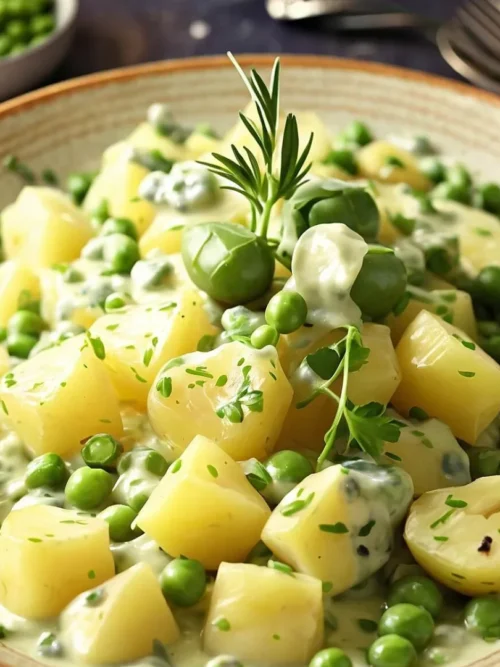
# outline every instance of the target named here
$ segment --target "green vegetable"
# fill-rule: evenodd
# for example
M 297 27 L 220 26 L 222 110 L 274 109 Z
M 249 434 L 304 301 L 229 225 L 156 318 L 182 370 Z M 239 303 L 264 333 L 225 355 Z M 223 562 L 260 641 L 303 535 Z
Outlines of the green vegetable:
M 28 310 L 18 310 L 9 320 L 7 326 L 7 330 L 9 334 L 27 334 L 31 336 L 38 337 L 42 331 L 46 326 L 42 318 L 37 314 Z
M 19 43 L 23 43 L 27 42 L 30 36 L 30 30 L 28 25 L 24 20 L 14 19 L 6 23 L 4 30 L 5 34 L 11 38 L 15 44 Z
M 3 159 L 3 165 L 5 169 L 17 175 L 26 183 L 30 185 L 34 184 L 36 182 L 36 178 L 34 172 L 25 163 L 21 162 L 17 156 L 10 154 Z
M 64 485 L 68 477 L 68 472 L 65 464 L 62 458 L 58 455 L 54 453 L 47 453 L 34 459 L 28 464 L 25 475 L 25 484 L 28 489 L 33 489 L 42 487 L 46 487 L 56 489 Z
M 361 146 L 363 146 L 373 141 L 373 135 L 366 125 L 360 121 L 356 120 L 350 123 L 343 131 L 340 136 L 346 141 Z
M 469 455 L 471 475 L 473 480 L 477 479 L 481 477 L 496 475 L 500 474 L 500 449 L 496 449 L 483 447 L 474 447 L 467 450 L 468 457 Z
M 425 136 L 418 136 L 413 138 L 413 144 L 410 150 L 415 154 L 421 156 L 426 156 L 435 155 L 436 151 L 429 138 Z
M 13 40 L 8 35 L 4 34 L 0 34 L 0 57 L 5 56 L 9 54 L 14 44 Z
M 479 635 L 484 639 L 491 640 L 500 638 L 500 600 L 490 597 L 479 597 L 469 601 L 465 608 L 465 624 L 468 630 Z
M 129 274 L 133 266 L 140 258 L 139 248 L 137 242 L 125 234 L 117 233 L 104 237 L 105 241 L 103 247 L 103 257 L 109 268 L 114 273 Z
M 488 354 L 494 359 L 498 362 L 500 362 L 500 335 L 496 335 L 487 339 L 481 339 L 481 346 L 484 350 Z
M 182 242 L 182 255 L 186 269 L 192 281 L 210 296 L 218 301 L 232 305 L 236 305 L 250 301 L 262 295 L 269 287 L 273 278 L 275 263 L 273 254 L 262 238 L 258 237 L 251 231 L 238 225 L 219 223 L 206 223 L 189 227 L 184 232 Z
M 80 271 L 73 266 L 69 266 L 66 270 L 63 275 L 63 279 L 65 283 L 73 284 L 85 281 L 85 275 Z
M 380 620 L 378 628 L 379 635 L 391 635 L 395 634 L 405 638 L 413 644 L 418 652 L 427 646 L 433 636 L 434 628 L 434 622 L 432 617 L 427 609 L 412 604 L 404 603 L 400 603 L 390 607 L 385 611 Z
M 80 205 L 82 204 L 92 184 L 95 177 L 95 173 L 85 172 L 69 174 L 67 181 L 66 187 L 75 204 Z
M 352 667 L 352 662 L 343 650 L 336 648 L 326 648 L 317 653 L 313 658 L 309 664 L 309 667 Z
M 471 192 L 469 188 L 458 184 L 446 181 L 438 184 L 432 191 L 432 197 L 439 199 L 443 199 L 455 201 L 465 204 L 470 204 L 471 200 Z
M 48 14 L 44 14 L 32 18 L 29 24 L 30 30 L 33 36 L 41 35 L 45 36 L 49 33 L 53 32 L 55 28 L 55 16 Z
M 434 157 L 428 157 L 421 160 L 420 163 L 420 169 L 432 182 L 436 184 L 440 183 L 445 180 L 446 176 L 446 169 L 444 165 L 438 158 Z
M 121 234 L 129 237 L 135 241 L 139 240 L 135 224 L 129 218 L 110 218 L 102 225 L 100 232 L 100 236 L 107 236 L 115 234 Z
M 106 297 L 103 305 L 106 312 L 112 312 L 123 308 L 131 302 L 131 300 L 129 296 L 123 293 L 113 292 Z
M 323 163 L 338 166 L 346 172 L 352 175 L 358 175 L 359 169 L 353 151 L 346 149 L 333 149 L 324 160 Z
M 390 588 L 387 601 L 388 607 L 393 607 L 401 603 L 406 603 L 425 608 L 435 619 L 439 614 L 443 605 L 443 598 L 439 589 L 435 583 L 427 577 L 423 576 L 413 576 L 409 575 L 398 580 Z
M 481 208 L 495 215 L 500 216 L 500 185 L 492 183 L 488 183 L 481 186 L 478 191 L 478 202 Z
M 274 454 L 265 462 L 264 466 L 272 481 L 266 488 L 263 494 L 267 500 L 276 505 L 292 490 L 309 475 L 313 474 L 314 470 L 310 460 L 298 452 L 291 450 L 282 450 Z
M 134 146 L 130 160 L 154 172 L 161 172 L 162 174 L 166 174 L 170 173 L 175 163 L 173 160 L 166 158 L 164 154 L 158 149 L 151 149 L 151 150 L 135 147 Z M 158 173 L 153 180 L 157 184 L 156 187 L 161 186 L 163 180 Z M 139 195 L 143 196 L 144 191 L 142 183 Z M 149 182 L 149 177 L 146 177 L 143 182 Z M 153 197 L 155 198 L 157 192 L 154 192 Z M 149 195 L 143 198 L 150 199 Z M 157 200 L 160 204 L 161 197 Z
M 90 511 L 95 509 L 102 505 L 108 498 L 114 485 L 114 479 L 110 474 L 101 469 L 92 469 L 87 467 L 83 467 L 76 470 L 70 477 L 66 485 L 65 494 L 68 503 L 83 511 Z
M 102 469 L 114 468 L 119 457 L 123 451 L 121 444 L 110 435 L 106 434 L 97 434 L 88 439 L 81 451 L 81 456 L 88 467 L 93 468 L 104 468 Z
M 205 570 L 202 564 L 196 560 L 181 557 L 173 560 L 165 567 L 160 576 L 160 584 L 164 595 L 168 602 L 181 607 L 189 607 L 198 603 L 202 598 L 205 592 L 207 579 Z
M 140 536 L 143 532 L 138 528 L 131 527 L 138 515 L 127 505 L 113 505 L 108 507 L 99 514 L 99 517 L 107 522 L 109 527 L 109 532 L 111 541 L 120 543 L 130 541 Z
M 484 303 L 496 307 L 500 302 L 500 266 L 494 266 L 488 266 L 482 269 L 476 278 L 474 285 L 475 296 Z
M 94 223 L 98 226 L 103 224 L 110 216 L 109 205 L 107 200 L 103 199 L 92 213 L 92 219 Z
M 281 334 L 288 334 L 293 332 L 300 328 L 306 322 L 307 312 L 307 305 L 303 297 L 297 292 L 290 290 L 282 290 L 272 297 L 267 306 L 265 313 L 266 322 L 277 330 Z
M 368 653 L 368 663 L 373 667 L 410 667 L 416 663 L 417 658 L 417 654 L 414 647 L 410 641 L 396 634 L 392 634 L 378 638 L 370 647 Z
M 363 264 L 350 292 L 351 297 L 361 310 L 364 316 L 374 319 L 380 319 L 388 315 L 403 296 L 406 290 L 407 284 L 406 270 L 404 264 L 392 251 L 386 252 L 378 252 L 378 247 L 374 245 L 365 256 Z
M 452 166 L 447 169 L 446 178 L 447 182 L 453 185 L 461 188 L 466 189 L 470 188 L 472 184 L 472 179 L 470 174 L 464 166 L 465 165 L 457 164 Z
M 251 335 L 251 343 L 253 347 L 257 349 L 261 349 L 267 346 L 267 345 L 271 345 L 275 347 L 278 343 L 280 336 L 278 332 L 274 327 L 267 325 L 260 325 Z
M 9 334 L 6 342 L 9 355 L 22 359 L 27 359 L 31 351 L 38 341 L 38 337 L 21 333 L 17 333 L 13 334 Z
M 131 468 L 132 465 L 141 467 L 146 471 L 151 473 L 159 477 L 163 477 L 168 468 L 168 464 L 164 457 L 155 450 L 144 448 L 137 448 L 132 451 L 125 454 L 120 458 L 118 465 L 118 473 L 121 475 Z

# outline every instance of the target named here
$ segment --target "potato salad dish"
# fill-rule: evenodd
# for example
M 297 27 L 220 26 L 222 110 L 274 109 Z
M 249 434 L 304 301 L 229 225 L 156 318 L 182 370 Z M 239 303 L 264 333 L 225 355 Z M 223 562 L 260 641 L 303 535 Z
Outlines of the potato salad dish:
M 18 198 L 1 213 L 0 319 L 0 623 L 2 660 L 57 665 L 140 665 L 144 667 L 398 667 L 465 666 L 500 649 L 500 319 L 500 185 L 476 182 L 466 166 L 440 155 L 429 138 L 376 138 L 367 124 L 354 120 L 344 128 L 329 128 L 314 112 L 284 113 L 279 106 L 280 66 L 277 59 L 268 84 L 255 70 L 247 76 L 230 55 L 251 99 L 232 130 L 220 138 L 208 124 L 185 128 L 164 104 L 154 104 L 132 134 L 106 150 L 97 173 L 75 172 L 63 181 L 49 168 L 38 174 L 13 154 L 3 164 L 24 182 Z

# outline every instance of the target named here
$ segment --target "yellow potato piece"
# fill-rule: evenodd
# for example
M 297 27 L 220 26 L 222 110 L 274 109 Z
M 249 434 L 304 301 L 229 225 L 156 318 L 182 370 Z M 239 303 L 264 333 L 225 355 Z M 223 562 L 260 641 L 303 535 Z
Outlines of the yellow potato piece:
M 357 160 L 362 176 L 389 183 L 405 183 L 418 190 L 429 190 L 432 184 L 421 171 L 417 160 L 413 154 L 384 140 L 380 140 L 369 143 L 357 153 Z M 391 157 L 400 162 L 402 166 L 390 164 Z
M 186 227 L 207 222 L 230 222 L 238 224 L 246 224 L 249 208 L 248 204 L 242 196 L 232 191 L 219 190 L 218 195 L 212 206 L 207 206 L 198 211 L 182 212 L 165 206 L 161 207 L 148 230 L 141 239 L 139 244 L 142 257 L 153 250 L 158 250 L 167 254 L 180 253 L 181 247 L 183 230 Z
M 187 138 L 184 146 L 189 155 L 189 159 L 197 159 L 203 157 L 203 160 L 206 156 L 210 161 L 212 152 L 219 152 L 220 140 L 214 137 L 206 136 L 208 135 L 195 131 Z
M 114 313 L 105 315 L 96 321 L 90 330 L 91 336 L 101 338 L 106 350 L 104 362 L 120 399 L 124 401 L 132 401 L 146 408 L 148 393 L 158 372 L 166 362 L 173 358 L 195 350 L 201 337 L 205 335 L 214 335 L 218 331 L 211 323 L 204 307 L 204 302 L 200 293 L 194 290 L 183 290 L 176 295 L 176 301 L 169 301 L 156 305 L 135 305 L 124 308 Z
M 202 436 L 197 436 L 182 455 L 169 469 L 139 514 L 137 522 L 141 529 L 152 538 L 171 556 L 184 555 L 201 561 L 207 569 L 214 570 L 224 561 L 236 562 L 244 559 L 259 540 L 261 530 L 270 514 L 267 504 L 247 480 L 241 467 L 213 442 Z
M 14 260 L 10 260 L 0 264 L 0 325 L 5 326 L 12 315 L 19 309 L 20 299 L 25 294 L 31 298 L 37 298 L 39 294 L 39 279 L 29 266 Z
M 85 336 L 81 335 L 67 340 L 60 345 L 46 350 L 18 365 L 9 381 L 3 380 L 0 385 L 0 399 L 3 419 L 19 436 L 35 456 L 52 451 L 64 456 L 75 455 L 80 449 L 82 440 L 96 433 L 104 431 L 118 437 L 123 433 L 118 399 L 102 361 L 96 357 Z
M 139 563 L 124 572 L 112 578 L 100 587 L 79 596 L 64 610 L 61 619 L 62 636 L 70 648 L 73 658 L 78 662 L 88 664 L 121 664 L 144 658 L 152 654 L 154 642 L 158 641 L 164 644 L 171 644 L 179 638 L 179 630 L 172 613 L 163 595 L 157 579 L 150 565 L 146 563 Z M 87 602 L 89 595 L 97 600 L 91 604 Z
M 306 146 L 310 138 L 310 134 L 314 134 L 310 152 L 308 155 L 308 162 L 320 162 L 326 158 L 332 149 L 332 136 L 330 131 L 323 121 L 316 113 L 309 111 L 300 111 L 295 114 L 296 116 L 299 129 L 299 151 L 302 151 Z
M 77 512 L 44 505 L 35 505 L 11 512 L 3 523 L 0 534 L 0 601 L 11 612 L 30 619 L 40 619 L 55 616 L 78 594 L 102 583 L 114 575 L 114 563 L 110 549 L 108 524 L 103 520 L 82 515 Z
M 273 450 L 292 398 L 292 389 L 281 368 L 275 348 L 269 346 L 261 350 L 256 350 L 239 342 L 234 342 L 220 346 L 209 353 L 192 353 L 167 364 L 154 381 L 148 400 L 148 413 L 152 427 L 160 438 L 168 444 L 178 457 L 196 435 L 201 434 L 212 440 L 236 460 L 246 460 L 253 457 L 261 459 L 269 455 Z
M 415 559 L 433 577 L 448 587 L 463 594 L 473 596 L 500 593 L 500 551 L 498 547 L 498 534 L 500 530 L 500 497 L 498 492 L 500 477 L 492 476 L 479 479 L 466 486 L 426 493 L 412 505 L 405 529 L 405 539 Z M 486 535 L 492 538 L 490 551 L 483 545 Z M 447 501 L 454 505 L 453 501 L 462 501 L 462 507 L 450 507 Z
M 398 443 L 385 443 L 384 452 L 387 458 L 387 462 L 404 469 L 410 476 L 413 482 L 415 495 L 420 495 L 428 491 L 467 484 L 471 481 L 468 456 L 460 446 L 449 427 L 438 419 L 431 419 L 420 422 L 412 422 L 403 420 L 398 414 L 394 412 L 393 417 L 403 425 Z
M 142 166 L 129 160 L 125 157 L 112 162 L 103 168 L 93 183 L 85 199 L 83 207 L 90 215 L 104 200 L 107 202 L 110 216 L 120 218 L 128 218 L 135 224 L 139 237 L 143 234 L 150 225 L 155 215 L 155 207 L 149 202 L 138 197 L 139 187 L 142 181 L 150 172 Z
M 353 180 L 353 176 L 336 165 L 332 164 L 325 164 L 321 162 L 313 162 L 309 174 L 324 179 L 335 179 L 348 181 Z
M 5 209 L 2 214 L 2 235 L 5 254 L 8 259 L 15 258 L 26 264 L 33 270 L 72 260 L 78 257 L 82 248 L 94 234 L 89 218 L 84 212 L 73 204 L 67 195 L 53 188 L 30 186 L 23 188 L 16 201 Z
M 298 574 L 290 575 L 270 568 L 247 564 L 222 563 L 218 572 L 203 635 L 204 650 L 213 655 L 227 654 L 251 663 L 282 664 L 308 663 L 323 643 L 323 609 L 321 583 L 318 579 Z
M 182 161 L 190 158 L 189 151 L 187 151 L 185 145 L 177 144 L 167 137 L 157 132 L 153 126 L 146 122 L 139 124 L 125 140 L 112 145 L 105 150 L 102 162 L 103 168 L 112 163 L 121 160 L 129 153 L 131 148 L 135 148 L 160 151 L 165 158 L 177 161 Z
M 426 310 L 437 315 L 443 319 L 449 322 L 462 331 L 473 340 L 477 340 L 478 332 L 471 298 L 469 294 L 465 292 L 452 287 L 451 290 L 445 289 L 435 289 L 429 292 L 412 287 L 410 300 L 403 312 L 398 315 L 389 315 L 386 322 L 391 331 L 392 340 L 397 344 L 410 324 L 422 310 Z
M 396 352 L 402 372 L 403 378 L 392 400 L 396 409 L 405 415 L 409 415 L 413 407 L 421 408 L 430 416 L 435 417 L 449 425 L 455 436 L 473 445 L 482 431 L 493 421 L 500 409 L 500 366 L 476 345 L 460 330 L 427 311 L 422 311 L 406 330 L 397 347 Z

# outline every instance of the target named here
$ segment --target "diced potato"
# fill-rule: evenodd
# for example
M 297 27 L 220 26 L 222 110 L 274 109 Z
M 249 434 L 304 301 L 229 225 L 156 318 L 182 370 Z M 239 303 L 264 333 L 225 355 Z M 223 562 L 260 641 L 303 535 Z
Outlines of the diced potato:
M 84 208 L 90 215 L 105 200 L 108 205 L 110 216 L 121 218 L 128 218 L 134 222 L 139 236 L 143 235 L 152 222 L 155 215 L 155 207 L 149 202 L 138 197 L 139 187 L 142 181 L 150 172 L 144 167 L 130 160 L 123 158 L 112 162 L 103 168 L 93 183 L 84 201 Z
M 307 576 L 295 574 L 291 575 L 270 568 L 241 563 L 235 564 L 223 563 L 219 569 L 213 591 L 212 598 L 203 634 L 204 650 L 213 655 L 227 654 L 249 663 L 283 664 L 308 663 L 323 643 L 323 608 L 321 584 L 319 580 Z
M 102 583 L 114 575 L 114 563 L 110 549 L 108 525 L 105 521 L 71 511 L 45 505 L 34 505 L 11 512 L 3 523 L 0 535 L 0 601 L 11 612 L 30 619 L 40 619 L 55 616 L 78 594 Z
M 189 159 L 198 159 L 203 156 L 209 156 L 214 152 L 219 152 L 220 140 L 214 137 L 208 136 L 195 130 L 187 139 L 184 145 L 189 155 Z
M 352 175 L 334 164 L 325 164 L 322 162 L 313 162 L 309 174 L 324 179 L 335 179 L 348 181 L 353 179 Z
M 383 566 L 389 558 L 393 540 L 393 524 L 401 519 L 412 499 L 413 487 L 410 477 L 403 471 L 393 467 L 383 467 L 361 461 L 359 468 L 336 465 L 309 476 L 287 495 L 275 509 L 263 530 L 261 539 L 278 559 L 290 565 L 297 571 L 320 579 L 334 596 L 364 580 Z
M 427 311 L 422 311 L 406 330 L 397 347 L 396 352 L 402 372 L 402 380 L 392 400 L 396 409 L 406 415 L 411 414 L 412 408 L 421 408 L 429 415 L 437 418 L 450 426 L 455 436 L 473 445 L 482 431 L 493 421 L 500 409 L 500 366 L 476 345 L 460 330 Z
M 445 280 L 441 277 L 428 271 L 426 271 L 424 278 L 424 282 L 423 287 L 428 290 L 456 290 L 456 287 L 451 283 Z
M 175 143 L 169 138 L 157 132 L 153 126 L 146 122 L 143 122 L 136 127 L 128 138 L 111 146 L 104 152 L 103 159 L 103 167 L 122 159 L 127 155 L 131 148 L 135 148 L 160 151 L 165 158 L 176 161 L 183 161 L 190 157 L 185 145 Z
M 2 418 L 19 436 L 35 456 L 49 452 L 70 456 L 80 451 L 82 440 L 96 433 L 104 431 L 118 437 L 123 433 L 118 398 L 102 362 L 95 355 L 85 336 L 81 335 L 70 339 L 55 347 L 46 350 L 18 365 L 8 383 L 0 383 L 0 403 L 3 409 Z
M 156 305 L 133 305 L 114 313 L 105 315 L 97 320 L 91 328 L 90 335 L 101 339 L 105 347 L 106 355 L 104 362 L 120 399 L 124 401 L 134 401 L 145 408 L 148 394 L 154 379 L 165 363 L 171 359 L 186 353 L 195 351 L 200 338 L 205 335 L 215 335 L 219 329 L 211 325 L 201 294 L 194 290 L 183 290 L 176 295 L 176 302 L 169 301 Z
M 214 570 L 224 561 L 237 562 L 243 560 L 258 541 L 263 527 L 270 514 L 267 504 L 247 480 L 241 467 L 236 463 L 215 443 L 202 436 L 197 436 L 160 482 L 138 516 L 137 523 L 144 532 L 151 537 L 171 556 L 184 555 L 201 561 L 207 569 Z
M 497 539 L 500 528 L 500 498 L 499 494 L 500 476 L 481 478 L 465 486 L 426 493 L 412 505 L 405 529 L 405 539 L 416 561 L 434 578 L 460 593 L 472 596 L 500 593 L 500 552 Z M 453 500 L 463 502 L 461 507 L 454 506 Z M 486 535 L 492 538 L 491 546 L 487 544 Z
M 310 395 L 310 389 L 293 374 L 305 356 L 317 350 L 339 341 L 344 334 L 338 330 L 332 332 L 318 342 L 311 337 L 307 328 L 281 338 L 286 341 L 285 347 L 281 349 L 280 357 L 295 390 L 295 395 L 286 417 L 278 442 L 278 449 L 305 449 L 321 450 L 324 445 L 324 435 L 331 425 L 336 411 L 336 404 L 326 396 L 319 396 L 305 408 L 297 408 L 296 404 Z M 389 329 L 383 325 L 364 323 L 361 331 L 364 346 L 371 350 L 366 364 L 359 370 L 350 374 L 348 388 L 348 398 L 356 404 L 361 405 L 374 401 L 385 405 L 389 402 L 399 384 L 401 377 L 399 366 L 391 340 Z M 337 381 L 333 388 L 338 393 L 341 389 L 341 382 Z
M 331 132 L 320 117 L 316 113 L 309 111 L 298 111 L 296 115 L 299 131 L 299 151 L 303 150 L 310 138 L 311 132 L 314 136 L 310 151 L 308 157 L 308 161 L 314 162 L 318 161 L 320 162 L 326 158 L 332 149 L 332 139 Z
M 417 199 L 409 194 L 407 185 L 403 183 L 394 184 L 377 182 L 371 184 L 370 191 L 374 198 L 380 213 L 380 225 L 378 237 L 380 242 L 391 245 L 402 236 L 402 232 L 392 222 L 394 216 L 400 215 L 412 219 L 419 216 L 419 203 Z
M 72 260 L 78 257 L 82 248 L 94 234 L 89 218 L 84 212 L 73 204 L 67 195 L 54 188 L 30 186 L 23 188 L 16 201 L 5 209 L 2 214 L 2 235 L 5 254 L 8 259 L 15 258 L 26 264 L 33 270 Z
M 246 460 L 253 457 L 261 459 L 269 455 L 273 450 L 292 398 L 292 389 L 281 368 L 275 349 L 269 346 L 261 350 L 256 350 L 239 342 L 231 342 L 206 353 L 199 352 L 187 355 L 166 365 L 155 380 L 148 399 L 148 412 L 151 423 L 158 436 L 170 446 L 175 454 L 179 455 L 197 434 L 201 434 L 212 440 L 236 460 Z
M 151 655 L 155 640 L 167 645 L 175 642 L 179 636 L 179 630 L 172 613 L 163 595 L 158 581 L 149 564 L 139 563 L 89 593 L 84 593 L 74 600 L 64 611 L 61 618 L 62 636 L 70 648 L 73 657 L 79 662 L 87 664 L 101 664 L 128 663 Z M 89 595 L 96 601 L 88 603 Z
M 5 326 L 12 315 L 18 310 L 20 298 L 23 294 L 28 294 L 36 299 L 39 294 L 39 282 L 37 277 L 30 267 L 15 260 L 10 260 L 0 264 L 0 326 Z
M 394 412 L 394 418 L 404 425 L 398 443 L 385 443 L 384 452 L 387 457 L 387 461 L 405 470 L 411 477 L 413 482 L 415 495 L 420 495 L 428 491 L 467 484 L 471 481 L 468 456 L 458 443 L 451 430 L 447 425 L 436 419 L 431 419 L 420 422 L 412 422 L 404 420 Z
M 430 292 L 412 288 L 410 300 L 403 312 L 398 315 L 388 315 L 387 324 L 390 329 L 393 342 L 397 344 L 410 324 L 422 310 L 426 310 L 437 315 L 457 327 L 473 340 L 477 340 L 477 325 L 470 295 L 463 291 L 454 289 L 448 290 L 440 290 L 436 289 Z
M 219 190 L 217 198 L 212 206 L 206 207 L 199 211 L 183 212 L 165 206 L 160 209 L 149 228 L 140 241 L 140 249 L 143 256 L 155 249 L 167 254 L 179 253 L 181 249 L 182 236 L 184 228 L 197 224 L 216 221 L 223 222 L 232 222 L 238 224 L 246 224 L 249 207 L 245 199 L 240 195 L 231 191 Z
M 379 140 L 370 143 L 361 149 L 357 154 L 357 159 L 361 174 L 365 177 L 390 183 L 405 183 L 418 190 L 428 191 L 432 184 L 421 171 L 417 160 L 413 154 L 402 148 L 394 145 L 384 140 Z M 391 164 L 391 159 L 394 159 L 395 164 Z

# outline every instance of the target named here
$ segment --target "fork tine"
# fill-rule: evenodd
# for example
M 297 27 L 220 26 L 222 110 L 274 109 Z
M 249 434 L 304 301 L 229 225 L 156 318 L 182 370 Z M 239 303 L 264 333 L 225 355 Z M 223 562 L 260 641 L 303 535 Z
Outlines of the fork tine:
M 471 33 L 467 31 L 466 27 L 459 21 L 457 15 L 457 19 L 453 24 L 450 38 L 453 48 L 462 53 L 481 71 L 486 71 L 495 78 L 500 79 L 500 62 L 495 58 L 491 56 L 482 48 L 478 46 L 477 40 L 472 38 Z
M 471 0 L 471 3 L 476 5 L 476 6 L 489 20 L 494 22 L 500 30 L 500 5 L 493 4 L 492 0 Z
M 500 29 L 490 22 L 477 6 L 472 3 L 467 3 L 457 11 L 457 15 L 464 29 L 468 32 L 486 49 L 500 61 Z

